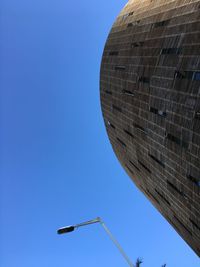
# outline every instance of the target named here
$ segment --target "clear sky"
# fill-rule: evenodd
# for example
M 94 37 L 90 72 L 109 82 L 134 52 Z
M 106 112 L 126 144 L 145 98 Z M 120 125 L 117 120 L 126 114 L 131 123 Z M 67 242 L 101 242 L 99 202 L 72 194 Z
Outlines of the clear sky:
M 101 113 L 99 94 L 99 77 L 101 56 L 107 36 L 116 17 L 127 0 L 79 0 L 75 1 L 63 0 L 2 0 L 0 4 L 1 14 L 0 30 L 1 34 L 0 49 L 0 121 L 1 125 L 0 138 L 0 201 L 1 205 L 0 234 L 0 267 L 79 267 L 124 267 L 128 266 L 99 224 L 92 225 L 63 236 L 56 235 L 57 228 L 101 216 L 134 263 L 138 256 L 144 259 L 143 267 L 159 267 L 166 262 L 168 267 L 199 267 L 199 259 L 189 247 L 135 186 L 117 161 L 107 137 Z

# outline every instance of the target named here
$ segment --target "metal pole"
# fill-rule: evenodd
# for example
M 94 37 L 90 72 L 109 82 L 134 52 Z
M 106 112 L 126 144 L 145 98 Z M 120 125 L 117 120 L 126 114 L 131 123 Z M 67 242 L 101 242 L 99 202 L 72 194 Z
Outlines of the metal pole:
M 121 254 L 125 259 L 129 265 L 130 267 L 134 267 L 133 263 L 130 260 L 122 248 L 118 242 L 114 237 L 103 221 L 102 222 L 101 218 L 99 218 L 99 221 L 102 226 L 110 238 L 113 242 L 120 252 Z

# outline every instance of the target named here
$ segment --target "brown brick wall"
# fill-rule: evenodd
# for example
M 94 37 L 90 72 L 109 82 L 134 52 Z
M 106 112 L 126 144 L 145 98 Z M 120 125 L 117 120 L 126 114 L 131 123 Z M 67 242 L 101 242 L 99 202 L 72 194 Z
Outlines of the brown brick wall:
M 106 43 L 102 59 L 100 85 L 102 110 L 109 139 L 119 160 L 129 175 L 138 187 L 142 191 L 200 257 L 200 1 L 190 0 L 148 0 L 144 1 L 136 0 L 130 0 L 118 17 L 112 28 Z

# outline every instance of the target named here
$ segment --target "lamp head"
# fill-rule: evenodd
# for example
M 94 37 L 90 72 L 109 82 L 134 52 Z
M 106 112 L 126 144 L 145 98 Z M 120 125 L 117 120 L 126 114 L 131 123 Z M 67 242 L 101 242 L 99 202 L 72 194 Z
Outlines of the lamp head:
M 63 234 L 71 232 L 75 230 L 75 226 L 66 226 L 68 227 L 64 227 L 57 230 L 57 234 Z

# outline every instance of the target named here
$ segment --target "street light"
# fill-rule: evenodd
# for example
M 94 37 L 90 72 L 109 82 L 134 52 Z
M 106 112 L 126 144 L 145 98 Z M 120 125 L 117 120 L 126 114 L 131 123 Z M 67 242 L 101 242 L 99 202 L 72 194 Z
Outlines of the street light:
M 135 267 L 126 254 L 120 245 L 111 233 L 110 231 L 100 217 L 95 218 L 97 219 L 92 220 L 77 224 L 64 227 L 61 228 L 57 230 L 58 235 L 59 234 L 63 234 L 71 232 L 79 228 L 80 227 L 92 224 L 98 223 L 102 224 L 101 225 L 104 229 L 108 235 L 120 252 L 124 258 L 127 262 L 130 267 Z

